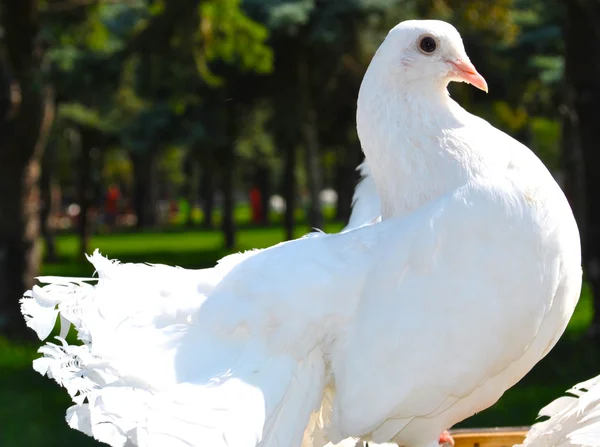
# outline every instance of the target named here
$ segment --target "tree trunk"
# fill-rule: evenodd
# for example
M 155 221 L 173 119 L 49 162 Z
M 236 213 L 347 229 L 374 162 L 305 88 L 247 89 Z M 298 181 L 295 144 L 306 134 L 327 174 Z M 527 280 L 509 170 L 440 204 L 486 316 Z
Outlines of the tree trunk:
M 572 208 L 578 224 L 582 241 L 582 246 L 585 250 L 586 226 L 586 203 L 585 164 L 579 132 L 579 121 L 575 107 L 575 93 L 572 87 L 567 86 L 565 94 L 564 106 L 560 108 L 563 120 L 562 131 L 562 150 L 561 157 L 564 176 L 564 181 L 562 186 Z
M 192 153 L 188 153 L 184 163 L 184 174 L 185 178 L 184 189 L 184 196 L 188 204 L 187 216 L 185 216 L 185 224 L 189 227 L 193 226 L 193 207 L 196 200 L 196 161 Z
M 301 88 L 290 88 L 290 86 L 299 86 L 298 54 L 302 39 L 290 38 L 276 42 L 275 52 L 282 55 L 276 61 L 276 72 L 283 72 L 286 76 L 274 76 L 270 83 L 274 112 L 272 116 L 272 129 L 278 151 L 283 161 L 283 176 L 281 190 L 285 203 L 284 221 L 285 237 L 288 241 L 294 239 L 295 226 L 296 222 L 295 213 L 297 206 L 297 180 L 296 176 L 297 160 L 297 149 L 302 138 L 300 131 L 300 124 L 302 120 L 299 95 L 303 92 Z
M 200 196 L 202 200 L 203 212 L 203 217 L 202 226 L 209 229 L 214 228 L 215 181 L 215 169 L 213 157 L 214 155 L 214 151 L 210 151 L 208 156 L 203 160 L 201 168 L 200 189 Z
M 203 206 L 203 217 L 202 226 L 209 229 L 214 228 L 214 219 L 215 185 L 214 172 L 211 170 L 204 170 L 201 179 L 201 191 Z
M 136 228 L 140 229 L 151 228 L 156 225 L 156 191 L 155 160 L 154 151 L 149 149 L 143 152 L 132 154 L 131 158 L 133 163 L 134 179 L 134 208 L 137 218 Z
M 42 51 L 35 45 L 38 29 L 37 2 L 33 0 L 22 0 L 13 2 L 7 2 L 2 5 L 1 25 L 4 31 L 2 45 L 0 49 L 0 332 L 13 336 L 28 336 L 20 309 L 19 300 L 24 292 L 32 287 L 39 270 L 41 248 L 38 241 L 39 231 L 39 187 L 40 161 L 54 116 L 54 104 L 52 90 L 44 85 L 42 73 Z
M 274 135 L 278 151 L 282 154 L 283 164 L 282 194 L 285 201 L 284 222 L 285 236 L 288 241 L 294 239 L 294 233 L 296 221 L 295 217 L 295 213 L 297 205 L 297 182 L 296 175 L 297 159 L 298 133 L 297 118 L 295 110 L 292 106 L 294 98 L 282 95 L 275 97 L 274 131 Z M 287 114 L 286 111 L 292 111 Z
M 89 245 L 91 229 L 89 216 L 91 197 L 91 161 L 89 143 L 87 138 L 83 141 L 82 131 L 76 127 L 69 129 L 69 137 L 72 153 L 75 154 L 76 164 L 76 170 L 78 177 L 77 201 L 80 208 L 77 223 L 77 233 L 79 237 L 79 247 L 78 254 L 80 259 L 84 259 L 85 255 L 89 253 Z
M 297 180 L 296 176 L 297 160 L 298 135 L 297 122 L 295 114 L 287 114 L 286 111 L 291 107 L 285 97 L 279 97 L 276 103 L 276 117 L 274 125 L 275 131 L 274 133 L 278 150 L 282 153 L 283 163 L 283 178 L 282 191 L 285 202 L 284 221 L 285 237 L 288 241 L 294 239 L 295 226 L 296 222 L 297 194 Z
M 565 30 L 565 73 L 567 85 L 567 108 L 570 104 L 566 129 L 570 138 L 570 143 L 574 143 L 568 154 L 571 164 L 570 168 L 578 175 L 578 179 L 571 179 L 570 187 L 575 186 L 575 207 L 580 227 L 583 232 L 583 260 L 587 277 L 593 293 L 595 313 L 590 333 L 600 339 L 600 209 L 595 202 L 600 193 L 600 183 L 597 179 L 597 168 L 600 164 L 600 152 L 597 147 L 600 138 L 600 68 L 600 1 L 568 1 L 564 2 L 567 12 L 567 20 Z M 577 203 L 585 204 L 578 208 Z
M 343 222 L 347 222 L 350 216 L 352 203 L 353 192 L 353 188 L 357 183 L 353 181 L 352 168 L 348 162 L 338 159 L 335 175 L 336 177 L 336 183 L 337 201 L 335 215 L 335 220 Z
M 235 188 L 234 173 L 236 164 L 235 161 L 235 144 L 237 133 L 237 111 L 233 102 L 228 102 L 225 107 L 225 119 L 226 129 L 225 136 L 226 142 L 219 152 L 220 159 L 223 200 L 223 213 L 222 228 L 225 238 L 225 248 L 232 250 L 235 246 Z
M 323 217 L 320 200 L 320 194 L 322 187 L 322 172 L 319 149 L 318 126 L 318 121 L 317 112 L 312 101 L 311 92 L 309 81 L 309 65 L 305 59 L 299 62 L 299 82 L 302 116 L 301 131 L 303 143 L 305 151 L 306 163 L 307 184 L 309 192 L 310 200 L 308 218 L 309 224 L 312 228 L 319 229 L 323 229 Z
M 234 217 L 235 205 L 235 196 L 234 173 L 235 164 L 234 160 L 235 156 L 233 149 L 233 145 L 230 144 L 222 149 L 223 155 L 222 172 L 221 176 L 222 182 L 223 204 L 223 213 L 222 228 L 225 239 L 225 247 L 232 250 L 235 246 L 235 221 Z
M 284 224 L 287 241 L 294 239 L 295 219 L 295 213 L 297 201 L 296 168 L 296 164 L 297 160 L 296 155 L 296 146 L 289 142 L 284 142 L 284 172 L 283 191 L 286 207 L 284 217 Z
M 345 147 L 338 151 L 336 173 L 336 182 L 338 195 L 336 209 L 336 220 L 346 223 L 350 217 L 354 190 L 359 180 L 359 174 L 357 168 L 362 153 L 358 142 L 350 143 Z
M 40 182 L 40 189 L 41 203 L 40 218 L 41 232 L 45 245 L 45 260 L 49 262 L 55 262 L 57 258 L 55 235 L 54 229 L 51 224 L 51 217 L 56 211 L 59 205 L 56 201 L 60 199 L 60 194 L 56 195 L 58 186 L 55 176 L 56 168 L 56 149 L 55 145 L 51 145 L 45 152 L 42 159 L 42 164 Z

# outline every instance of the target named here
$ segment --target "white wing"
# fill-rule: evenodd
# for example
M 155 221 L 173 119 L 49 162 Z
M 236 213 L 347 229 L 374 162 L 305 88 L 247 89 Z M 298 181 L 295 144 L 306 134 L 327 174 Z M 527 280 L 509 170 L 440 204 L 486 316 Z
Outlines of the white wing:
M 45 338 L 59 311 L 63 320 L 74 324 L 84 345 L 48 344 L 39 349 L 44 356 L 34 362 L 34 368 L 67 388 L 75 404 L 66 412 L 69 425 L 112 446 L 136 445 L 145 446 L 163 445 L 176 446 L 202 445 L 221 446 L 281 446 L 300 443 L 311 411 L 318 409 L 324 377 L 324 360 L 318 346 L 312 346 L 299 360 L 283 347 L 278 351 L 268 346 L 262 334 L 244 333 L 227 334 L 190 324 L 190 315 L 200 312 L 207 301 L 206 290 L 212 290 L 219 277 L 226 276 L 236 263 L 249 259 L 259 251 L 227 257 L 214 269 L 192 271 L 170 267 L 112 263 L 96 253 L 91 259 L 100 276 L 96 287 L 70 278 L 41 278 L 50 285 L 37 287 L 22 300 L 22 309 L 30 326 Z M 220 312 L 230 312 L 225 303 Z
M 557 399 L 542 409 L 539 414 L 540 417 L 547 417 L 549 418 L 532 426 L 523 443 L 516 447 L 544 447 L 548 446 L 563 447 L 600 447 L 600 376 L 576 385 L 569 392 L 572 396 L 564 396 Z

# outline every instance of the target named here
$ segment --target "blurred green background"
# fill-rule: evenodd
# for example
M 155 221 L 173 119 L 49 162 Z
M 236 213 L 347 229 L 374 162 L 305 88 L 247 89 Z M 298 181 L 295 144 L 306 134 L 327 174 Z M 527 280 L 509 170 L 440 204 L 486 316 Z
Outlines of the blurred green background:
M 19 313 L 18 299 L 38 275 L 91 276 L 92 270 L 83 257 L 95 248 L 120 261 L 163 263 L 191 268 L 208 267 L 230 252 L 272 245 L 304 234 L 312 228 L 338 232 L 348 219 L 361 153 L 355 129 L 356 96 L 367 64 L 390 28 L 400 21 L 413 18 L 435 18 L 449 21 L 460 30 L 472 61 L 489 83 L 489 95 L 465 85 L 451 85 L 451 93 L 459 103 L 529 146 L 551 170 L 569 197 L 582 232 L 586 283 L 577 311 L 559 345 L 495 406 L 461 424 L 467 427 L 530 425 L 540 408 L 572 385 L 600 373 L 598 304 L 600 296 L 600 212 L 597 208 L 600 128 L 600 0 L 338 0 L 0 0 L 0 447 L 71 447 L 99 444 L 67 428 L 63 415 L 70 404 L 66 392 L 30 368 L 38 347 Z M 451 358 L 439 359 L 442 368 Z

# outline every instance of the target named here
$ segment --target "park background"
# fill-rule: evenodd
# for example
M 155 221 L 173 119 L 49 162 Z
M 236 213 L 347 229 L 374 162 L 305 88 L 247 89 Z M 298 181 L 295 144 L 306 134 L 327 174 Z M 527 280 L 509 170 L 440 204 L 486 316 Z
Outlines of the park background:
M 38 345 L 20 316 L 18 300 L 37 275 L 90 276 L 93 272 L 84 255 L 95 248 L 120 261 L 162 263 L 191 268 L 208 267 L 230 252 L 271 245 L 317 228 L 338 232 L 348 219 L 361 153 L 355 129 L 356 95 L 367 64 L 388 30 L 400 21 L 412 18 L 436 18 L 451 22 L 461 31 L 468 54 L 489 85 L 489 95 L 465 85 L 451 85 L 451 93 L 463 106 L 528 145 L 543 160 L 565 190 L 577 216 L 582 235 L 586 281 L 579 307 L 558 346 L 527 376 L 490 409 L 460 424 L 466 428 L 533 424 L 538 410 L 573 384 L 600 373 L 600 263 L 600 149 L 600 0 L 5 0 L 0 0 L 0 447 L 86 447 L 100 444 L 68 428 L 63 417 L 70 402 L 67 392 L 30 368 Z M 439 359 L 439 369 L 454 359 Z

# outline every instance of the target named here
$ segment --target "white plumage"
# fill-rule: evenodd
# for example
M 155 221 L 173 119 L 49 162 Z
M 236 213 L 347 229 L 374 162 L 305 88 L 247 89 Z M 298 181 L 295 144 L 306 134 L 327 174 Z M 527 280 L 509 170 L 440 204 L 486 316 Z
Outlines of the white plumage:
M 90 258 L 100 276 L 95 286 L 63 278 L 47 278 L 23 299 L 23 313 L 41 338 L 47 335 L 58 313 L 77 328 L 83 346 L 46 345 L 34 366 L 66 387 L 76 404 L 67 411 L 69 425 L 113 446 L 138 446 L 320 447 L 328 442 L 354 443 L 353 438 L 418 447 L 434 446 L 442 430 L 489 406 L 522 377 L 553 347 L 565 328 L 577 302 L 581 284 L 579 234 L 565 196 L 541 162 L 524 146 L 466 111 L 448 97 L 446 88 L 449 81 L 467 81 L 485 89 L 485 82 L 469 62 L 457 31 L 445 22 L 409 20 L 393 29 L 377 52 L 363 80 L 358 100 L 357 127 L 380 202 L 381 220 L 333 235 L 317 234 L 266 249 L 227 257 L 216 268 L 193 271 L 164 266 L 120 265 L 95 254 Z M 425 36 L 438 44 L 431 53 L 420 48 Z M 439 369 L 439 359 L 450 356 L 454 359 Z
M 540 417 L 549 418 L 532 426 L 523 444 L 515 447 L 600 447 L 600 376 L 578 384 L 568 391 L 572 396 L 564 396 L 557 399 L 538 412 Z

